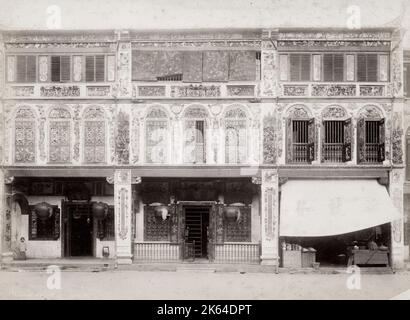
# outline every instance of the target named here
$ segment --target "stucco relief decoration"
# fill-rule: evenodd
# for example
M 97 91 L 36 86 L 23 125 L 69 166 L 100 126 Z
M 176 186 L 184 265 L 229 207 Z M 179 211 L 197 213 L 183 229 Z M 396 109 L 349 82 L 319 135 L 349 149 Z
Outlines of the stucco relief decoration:
M 355 96 L 356 94 L 356 86 L 354 85 L 313 85 L 312 88 L 312 96 Z
M 132 161 L 131 159 L 132 164 L 134 164 L 138 163 L 140 156 L 140 126 L 141 128 L 140 119 L 140 114 L 137 110 L 133 110 L 132 115 L 132 119 L 131 126 L 132 124 L 131 132 L 132 140 L 131 138 L 132 157 Z
M 49 154 L 50 158 L 49 161 L 52 162 L 64 163 L 70 161 L 70 144 L 71 136 L 70 123 L 69 119 L 71 118 L 70 112 L 63 108 L 56 107 L 51 109 L 48 116 L 50 120 L 49 123 Z
M 49 118 L 54 119 L 62 118 L 63 119 L 67 119 L 71 118 L 70 112 L 63 108 L 53 108 L 49 113 Z
M 119 237 L 123 240 L 127 239 L 128 231 L 127 221 L 128 219 L 128 190 L 125 188 L 121 188 L 119 192 L 118 197 L 119 214 L 118 233 Z
M 403 157 L 402 138 L 403 134 L 402 123 L 401 117 L 399 113 L 395 112 L 393 115 L 392 124 L 392 131 L 391 135 L 392 147 L 392 162 L 395 164 L 402 164 L 403 162 Z
M 367 85 L 365 86 L 360 86 L 359 91 L 360 89 L 360 96 L 369 96 L 374 97 L 383 96 L 384 94 L 384 86 L 376 85 Z
M 118 116 L 115 139 L 115 153 L 118 164 L 129 164 L 129 115 L 122 111 L 120 111 Z
M 38 64 L 39 80 L 42 82 L 44 82 L 48 81 L 48 67 L 49 69 L 48 62 L 48 57 L 46 56 L 39 56 L 38 59 Z
M 12 86 L 10 92 L 11 90 L 10 94 L 17 97 L 29 97 L 34 95 L 34 86 Z
M 138 86 L 138 96 L 165 96 L 165 86 Z
M 18 110 L 15 117 L 15 137 L 14 141 L 15 147 L 15 155 L 14 159 L 16 163 L 31 163 L 35 161 L 36 147 L 36 132 L 36 118 L 34 112 L 29 108 L 23 107 Z
M 93 97 L 100 97 L 109 96 L 109 95 L 111 91 L 111 87 L 109 86 L 87 86 L 87 95 Z
M 276 147 L 275 125 L 274 127 L 275 122 L 275 118 L 272 116 L 266 116 L 263 121 L 263 162 L 266 164 L 274 164 L 276 161 Z
M 212 85 L 189 85 L 187 86 L 171 86 L 171 97 L 219 97 L 221 94 L 220 86 Z
M 117 122 L 116 108 L 112 105 L 108 107 L 108 118 L 107 116 L 109 135 L 109 144 L 110 148 L 111 162 L 115 162 L 115 156 L 116 144 L 115 140 L 116 134 L 116 128 L 114 124 Z
M 179 104 L 173 104 L 170 106 L 170 110 L 176 115 L 178 115 L 182 112 L 183 108 L 183 105 Z
M 38 141 L 39 147 L 39 159 L 44 162 L 47 158 L 46 151 L 46 140 L 45 136 L 46 118 L 46 114 L 45 110 L 46 108 L 42 105 L 37 105 L 36 107 L 38 111 L 39 117 L 38 123 L 39 135 Z
M 398 39 L 391 44 L 394 46 L 393 50 L 391 54 L 391 71 L 392 77 L 391 82 L 392 88 L 391 92 L 394 96 L 399 95 L 402 89 L 403 85 L 403 77 L 402 79 L 403 73 L 403 52 L 400 43 L 402 41 L 401 37 L 400 32 L 394 36 Z
M 211 110 L 212 115 L 217 116 L 222 112 L 223 106 L 220 104 L 214 104 L 210 105 L 208 105 L 209 107 L 210 112 Z
M 101 163 L 105 161 L 106 140 L 105 127 L 105 122 L 104 113 L 102 109 L 98 106 L 94 106 L 88 108 L 84 113 L 84 158 L 85 162 L 92 163 Z
M 74 161 L 78 161 L 80 156 L 80 113 L 81 107 L 80 105 L 76 105 L 71 109 L 73 110 L 74 130 L 73 129 L 74 133 L 73 154 L 73 159 Z
M 325 119 L 340 119 L 347 118 L 348 115 L 345 109 L 339 106 L 329 106 L 331 107 L 327 107 L 322 113 L 322 117 Z
M 291 107 L 289 111 L 288 109 L 287 116 L 288 118 L 297 119 L 305 119 L 310 118 L 309 113 L 304 106 L 300 105 L 298 105 Z
M 284 97 L 285 96 L 307 96 L 308 94 L 308 86 L 306 85 L 282 85 L 282 89 Z
M 375 106 L 365 106 L 360 110 L 359 115 L 361 117 L 369 119 L 382 119 L 383 117 L 383 115 L 381 111 Z
M 82 81 L 83 60 L 82 56 L 73 56 L 73 80 L 77 82 Z
M 76 97 L 80 96 L 80 88 L 77 86 L 56 86 L 52 85 L 54 86 L 41 86 L 40 89 L 40 95 L 43 97 Z
M 242 163 L 246 162 L 247 158 L 247 128 L 246 113 L 239 107 L 233 107 L 226 111 L 224 120 L 225 124 L 225 159 L 226 163 Z
M 187 118 L 207 118 L 208 116 L 208 114 L 205 109 L 201 106 L 190 106 L 192 107 L 188 107 L 188 108 L 184 113 L 184 117 Z
M 263 50 L 261 54 L 262 56 L 262 78 L 263 78 L 261 91 L 263 96 L 274 96 L 276 93 L 276 89 L 277 83 L 276 79 L 275 56 L 275 52 L 272 50 Z
M 130 56 L 131 54 L 129 50 L 131 45 L 127 44 L 124 43 L 120 45 L 121 49 L 120 50 L 118 59 L 119 59 L 118 73 L 119 87 L 118 89 L 121 96 L 125 96 L 130 95 L 129 89 L 130 90 L 129 86 L 131 85 L 130 70 Z
M 227 92 L 229 96 L 254 96 L 255 94 L 255 86 L 251 85 L 228 85 L 227 88 Z

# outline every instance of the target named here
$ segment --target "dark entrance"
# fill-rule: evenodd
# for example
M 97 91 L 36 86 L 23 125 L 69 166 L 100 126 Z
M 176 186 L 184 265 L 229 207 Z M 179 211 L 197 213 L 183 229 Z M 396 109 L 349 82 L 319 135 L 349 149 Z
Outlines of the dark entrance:
M 193 243 L 194 247 L 195 257 L 198 258 L 208 258 L 208 238 L 209 216 L 210 208 L 202 206 L 193 206 L 191 207 L 185 207 L 185 228 L 186 242 Z
M 93 217 L 91 211 L 91 206 L 87 203 L 69 203 L 65 205 L 66 213 L 65 224 L 65 256 L 77 257 L 86 256 L 93 256 Z

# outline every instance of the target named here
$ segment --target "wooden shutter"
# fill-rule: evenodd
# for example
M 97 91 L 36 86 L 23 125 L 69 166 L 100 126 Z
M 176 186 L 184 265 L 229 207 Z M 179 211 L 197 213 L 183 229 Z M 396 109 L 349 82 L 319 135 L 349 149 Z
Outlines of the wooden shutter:
M 17 69 L 16 76 L 17 82 L 26 82 L 26 56 L 17 55 Z
M 333 81 L 343 81 L 344 77 L 344 55 L 342 54 L 336 54 L 334 55 L 333 76 Z
M 292 119 L 290 118 L 289 117 L 286 121 L 286 150 L 287 150 L 286 154 L 287 158 L 287 162 L 289 163 L 293 162 L 293 144 L 292 146 L 293 140 L 293 134 Z
M 378 122 L 379 130 L 379 145 L 378 160 L 379 162 L 383 162 L 385 159 L 385 123 L 384 119 L 382 119 Z
M 104 82 L 105 80 L 105 56 L 103 55 L 97 55 L 95 58 L 95 81 L 98 82 Z
M 323 57 L 323 65 L 324 81 L 333 81 L 333 55 L 331 54 L 324 54 Z
M 307 145 L 308 158 L 309 162 L 311 162 L 315 160 L 315 119 L 313 118 L 308 121 L 308 147 Z
M 61 56 L 60 59 L 61 81 L 68 82 L 69 82 L 71 78 L 70 75 L 71 66 L 70 61 L 70 56 Z
M 351 161 L 352 157 L 351 141 L 352 135 L 352 123 L 351 119 L 348 119 L 344 121 L 344 138 L 343 151 L 342 158 L 343 162 Z
M 293 81 L 299 81 L 300 79 L 300 55 L 298 54 L 291 54 L 289 55 L 290 69 L 290 80 Z
M 309 54 L 304 54 L 302 55 L 301 56 L 301 75 L 300 80 L 303 81 L 310 81 L 311 62 L 311 55 Z
M 367 81 L 366 62 L 366 55 L 364 54 L 358 54 L 357 57 L 357 81 L 362 82 Z
M 54 82 L 60 82 L 60 56 L 52 56 L 51 59 L 51 81 Z
M 368 54 L 367 57 L 367 81 L 370 82 L 374 82 L 378 81 L 378 58 L 377 54 Z
M 95 79 L 94 75 L 95 71 L 95 57 L 93 56 L 86 56 L 86 81 L 89 82 L 93 82 Z
M 365 162 L 365 120 L 364 118 L 360 118 L 357 122 L 357 152 L 358 162 L 361 163 Z
M 30 55 L 32 56 L 27 56 L 27 60 L 26 75 L 26 81 L 29 82 L 35 82 L 36 80 L 36 56 Z

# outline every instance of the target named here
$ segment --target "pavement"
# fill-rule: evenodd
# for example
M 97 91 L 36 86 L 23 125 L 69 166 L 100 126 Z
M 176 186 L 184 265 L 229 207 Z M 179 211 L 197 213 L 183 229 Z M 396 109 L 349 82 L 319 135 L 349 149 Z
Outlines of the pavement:
M 362 273 L 358 274 L 340 273 L 331 274 L 317 273 L 283 273 L 209 272 L 202 272 L 198 270 L 156 271 L 117 270 L 100 268 L 91 271 L 50 269 L 42 270 L 0 270 L 0 299 L 94 299 L 103 300 L 107 299 L 170 300 L 178 300 L 191 299 L 195 300 L 224 299 L 230 300 L 249 299 L 315 299 L 410 299 L 410 272 L 401 272 L 393 274 L 370 274 Z

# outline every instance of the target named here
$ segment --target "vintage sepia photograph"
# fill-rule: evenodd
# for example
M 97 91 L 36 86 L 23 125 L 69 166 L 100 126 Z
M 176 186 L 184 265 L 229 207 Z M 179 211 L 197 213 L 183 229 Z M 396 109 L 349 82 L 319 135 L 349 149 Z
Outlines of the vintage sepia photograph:
M 150 0 L 36 0 L 0 0 L 0 300 L 162 300 L 149 309 L 155 319 L 170 316 L 192 319 L 212 316 L 221 319 L 256 316 L 256 300 L 410 300 L 410 0 Z

